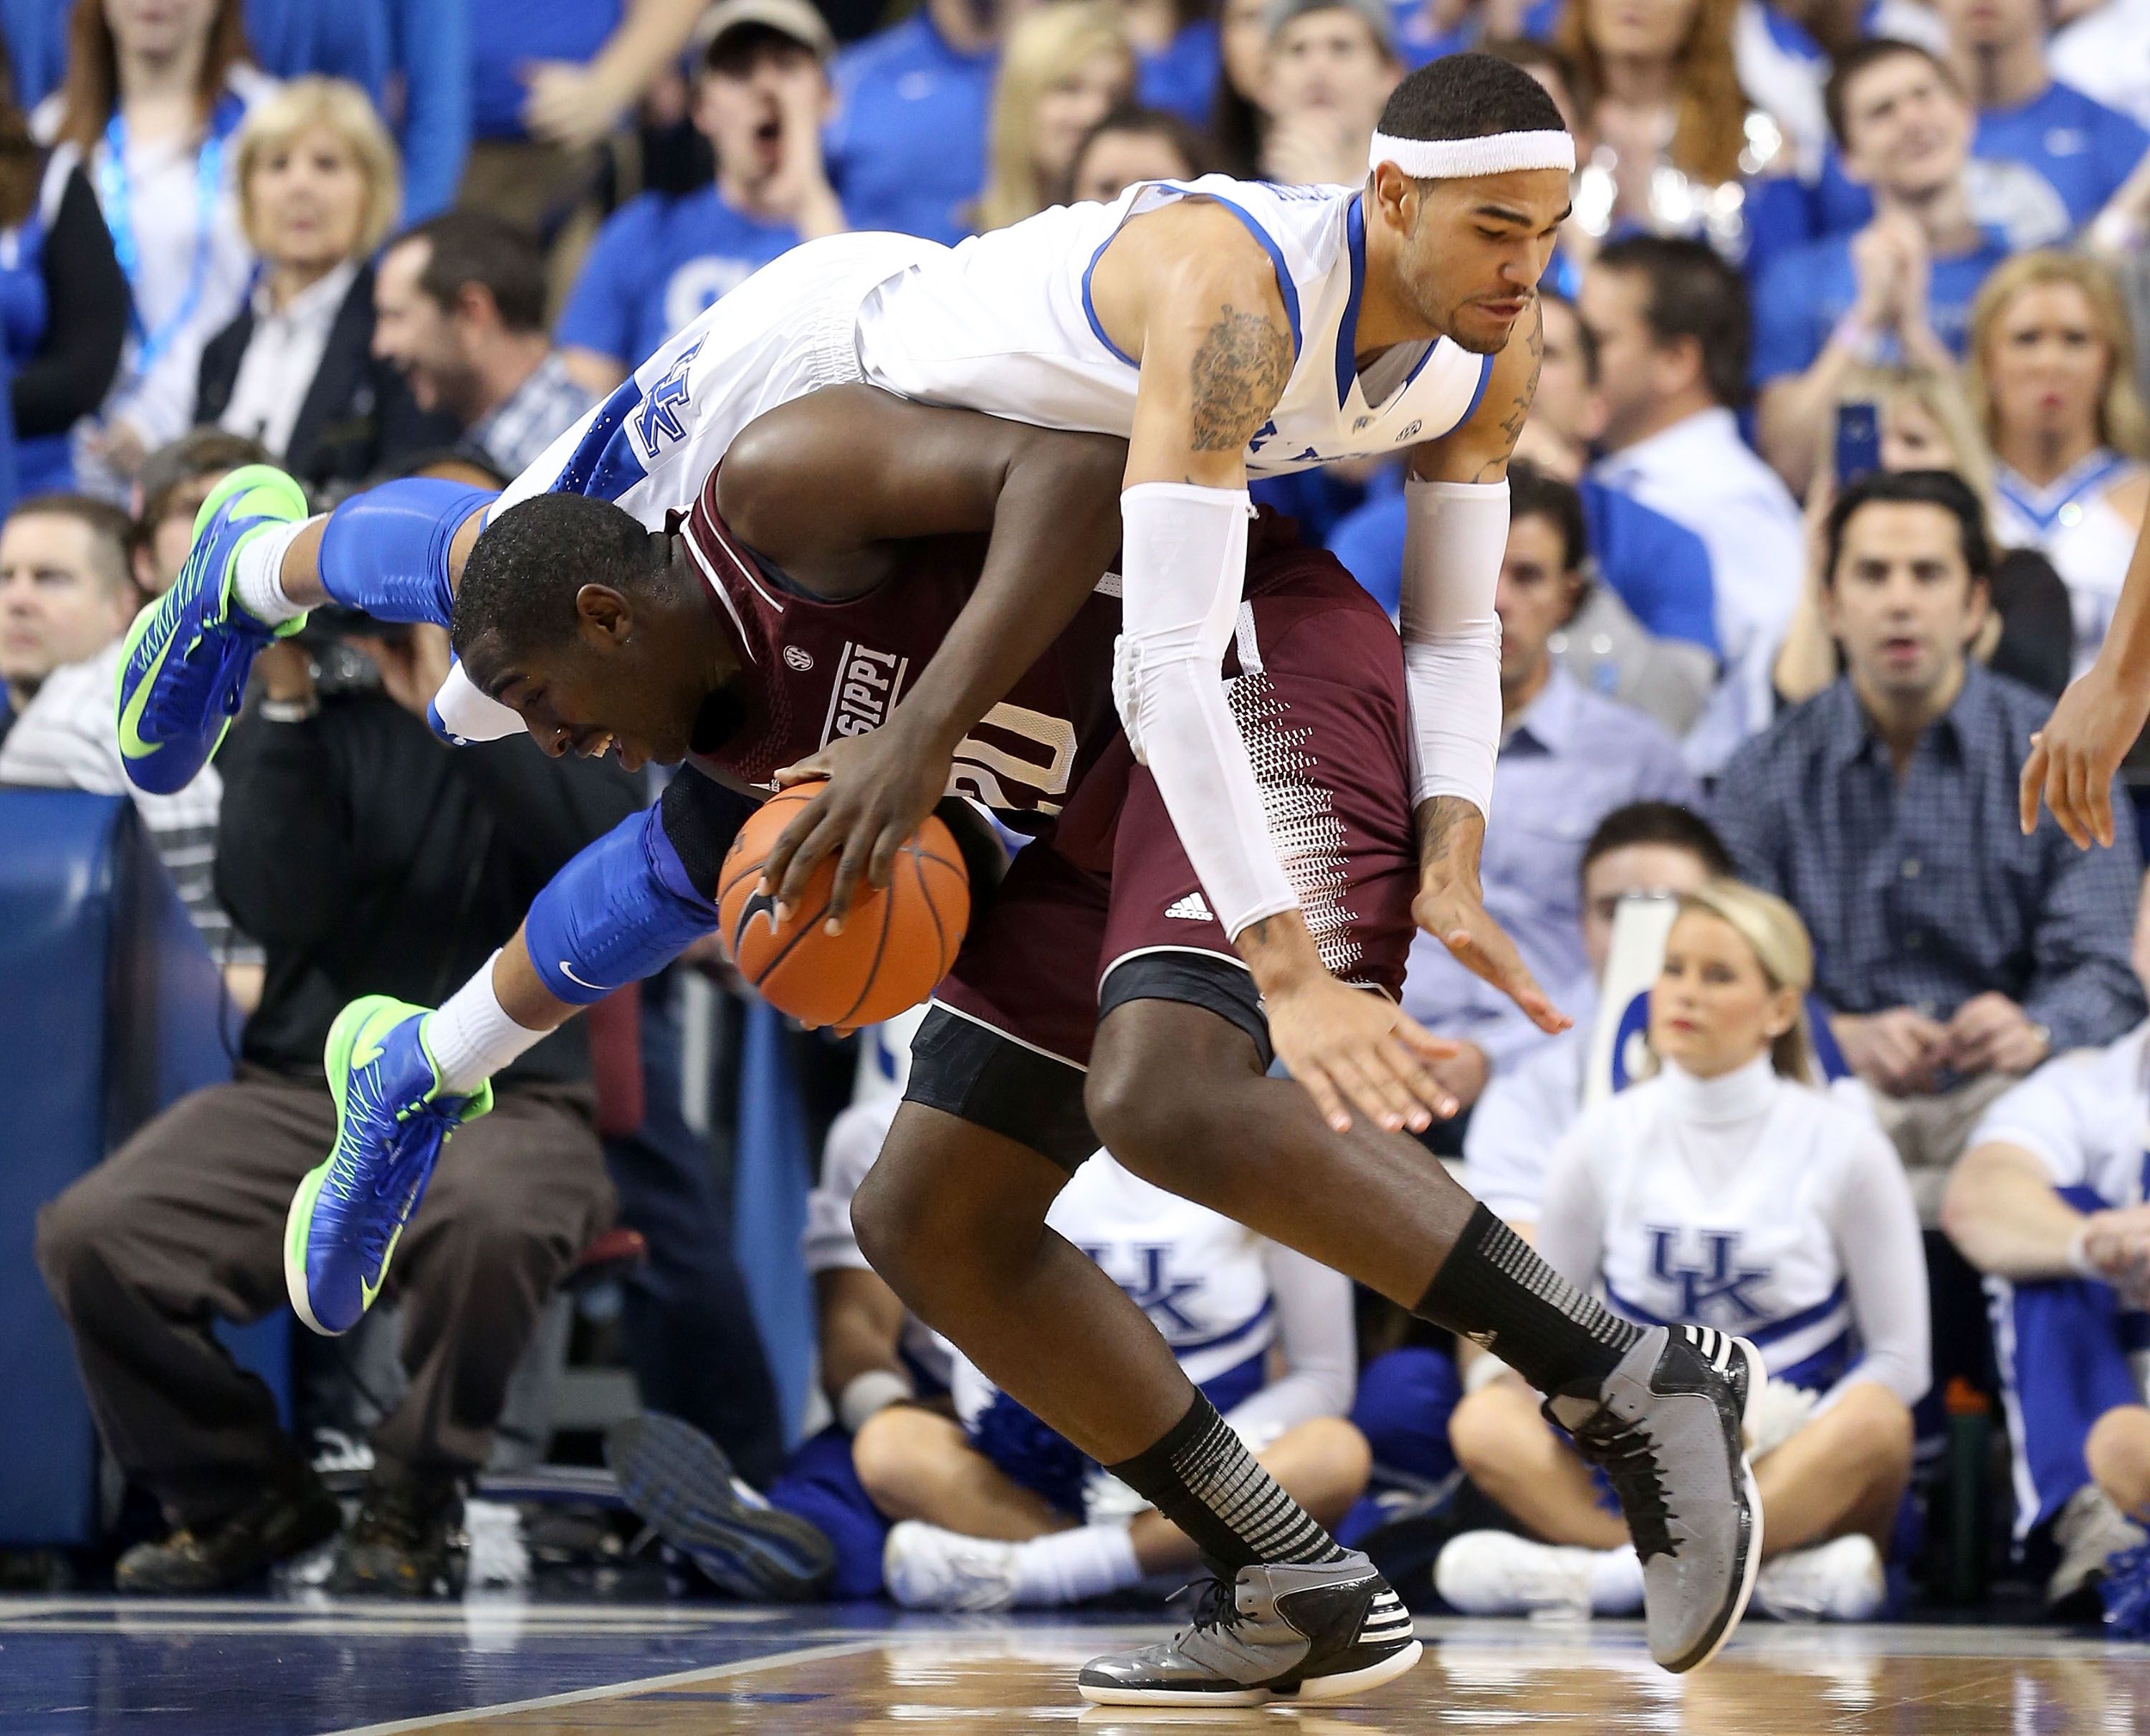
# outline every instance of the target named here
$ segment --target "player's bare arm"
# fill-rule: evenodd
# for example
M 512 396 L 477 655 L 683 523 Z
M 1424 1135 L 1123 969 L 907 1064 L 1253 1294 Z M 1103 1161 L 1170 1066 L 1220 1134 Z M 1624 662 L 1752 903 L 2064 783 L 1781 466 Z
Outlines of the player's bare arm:
M 2034 736 L 2021 780 L 2021 824 L 2026 835 L 2035 829 L 2041 800 L 2078 848 L 2112 845 L 2115 832 L 2110 790 L 2120 762 L 2150 719 L 2150 524 L 2137 539 L 2116 612 L 2093 664 L 2066 689 L 2045 728 Z
M 1119 539 L 1118 489 L 1126 442 L 1104 436 L 1050 431 L 972 412 L 910 403 L 869 386 L 830 387 L 759 417 L 732 445 L 718 478 L 719 512 L 740 537 L 810 588 L 835 596 L 878 583 L 891 542 L 949 535 L 989 535 L 978 585 L 926 668 L 880 729 L 838 740 L 776 775 L 780 785 L 823 777 L 829 784 L 787 828 L 768 861 L 768 881 L 787 915 L 823 859 L 837 857 L 830 926 L 840 930 L 861 878 L 885 886 L 896 853 L 944 794 L 955 749 L 1071 621 L 1108 566 Z
M 1525 966 L 1514 945 L 1484 909 L 1480 871 L 1486 816 L 1475 804 L 1457 795 L 1437 795 L 1419 803 L 1416 810 L 1421 854 L 1421 889 L 1413 912 L 1422 927 L 1439 939 L 1466 967 L 1509 995 L 1542 1030 L 1557 1032 L 1569 1025 Z M 1508 464 L 1533 401 L 1543 357 L 1542 311 L 1535 299 L 1493 366 L 1484 398 L 1471 418 L 1446 437 L 1413 449 L 1412 476 L 1424 482 L 1487 485 L 1505 482 Z

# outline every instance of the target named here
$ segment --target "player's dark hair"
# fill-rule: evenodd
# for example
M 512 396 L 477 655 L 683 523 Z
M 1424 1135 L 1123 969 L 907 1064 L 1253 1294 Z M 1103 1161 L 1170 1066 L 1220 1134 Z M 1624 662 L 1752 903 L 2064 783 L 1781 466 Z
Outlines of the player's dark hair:
M 1512 460 L 1507 470 L 1511 523 L 1527 517 L 1539 517 L 1549 521 L 1562 539 L 1562 570 L 1572 573 L 1581 569 L 1588 554 L 1587 526 L 1580 496 L 1573 487 L 1524 460 Z
M 1602 249 L 1592 270 L 1626 272 L 1642 276 L 1648 285 L 1644 317 L 1654 342 L 1663 346 L 1689 339 L 1697 345 L 1705 385 L 1715 401 L 1727 408 L 1739 408 L 1748 392 L 1751 332 L 1749 294 L 1741 273 L 1705 244 L 1688 240 L 1638 234 L 1614 242 Z
M 1615 808 L 1602 817 L 1584 848 L 1579 873 L 1584 877 L 1597 860 L 1617 850 L 1636 846 L 1652 845 L 1683 849 L 1698 858 L 1711 877 L 1732 877 L 1736 873 L 1730 855 L 1718 835 L 1704 818 L 1685 805 L 1662 800 L 1643 800 Z
M 523 230 L 498 217 L 481 212 L 447 212 L 406 229 L 389 243 L 391 250 L 410 241 L 424 241 L 430 252 L 419 280 L 421 290 L 442 310 L 452 310 L 467 285 L 482 287 L 492 298 L 503 326 L 511 332 L 525 333 L 546 330 L 546 285 L 543 259 L 535 240 Z
M 1579 310 L 1572 298 L 1542 283 L 1537 292 L 1542 303 L 1557 304 L 1568 310 L 1585 376 L 1586 383 L 1593 388 L 1599 383 L 1601 361 L 1597 341 L 1595 335 L 1580 315 Z
M 481 643 L 510 658 L 557 647 L 576 633 L 576 597 L 584 584 L 601 584 L 632 598 L 668 595 L 674 583 L 669 565 L 669 538 L 648 532 L 633 516 L 610 502 L 568 492 L 542 493 L 509 507 L 485 527 L 472 548 L 455 596 L 450 638 L 457 654 L 467 659 Z
M 1507 60 L 1475 51 L 1442 57 L 1409 73 L 1390 95 L 1380 117 L 1379 130 L 1389 137 L 1431 141 L 1466 139 L 1511 132 L 1566 131 L 1565 123 L 1552 97 L 1527 71 Z
M 1961 96 L 1962 84 L 1945 62 L 1920 45 L 1895 38 L 1877 38 L 1860 40 L 1836 57 L 1824 88 L 1824 108 L 1831 134 L 1840 149 L 1845 144 L 1845 103 L 1850 83 L 1871 67 L 1902 55 L 1919 58 L 1932 68 L 1949 89 Z
M 1951 471 L 1923 470 L 1871 472 L 1841 492 L 1832 504 L 1825 527 L 1826 555 L 1822 577 L 1824 586 L 1834 586 L 1847 526 L 1858 512 L 1872 504 L 1911 503 L 1937 506 L 1956 519 L 1961 551 L 1973 583 L 1991 583 L 1995 563 L 1983 508 L 1976 493 L 1964 479 Z

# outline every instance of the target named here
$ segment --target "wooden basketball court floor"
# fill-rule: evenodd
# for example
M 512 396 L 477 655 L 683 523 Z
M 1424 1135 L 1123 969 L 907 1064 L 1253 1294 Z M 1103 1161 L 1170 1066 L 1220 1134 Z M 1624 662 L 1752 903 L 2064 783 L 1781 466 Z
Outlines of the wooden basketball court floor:
M 105 1598 L 0 1598 L 0 1736 L 379 1736 L 436 1729 L 462 1736 L 714 1736 L 934 1732 L 1085 1736 L 1188 1727 L 1291 1736 L 1371 1736 L 1371 1733 L 1541 1730 L 1594 1736 L 1690 1731 L 1725 1736 L 2130 1736 L 2150 1731 L 2150 1649 L 2056 1630 L 1965 1626 L 1796 1629 L 1752 1622 L 1711 1668 L 1678 1680 L 1650 1665 L 1635 1625 L 1421 1622 L 1427 1656 L 1413 1673 L 1355 1705 L 1170 1713 L 1083 1707 L 1072 1685 L 1079 1663 L 1102 1647 L 1161 1630 L 1117 1620 L 909 1617 L 880 1610 L 763 1611 L 705 1604 L 564 1603 L 474 1597 L 462 1605 L 408 1607 L 254 1600 L 155 1604 Z

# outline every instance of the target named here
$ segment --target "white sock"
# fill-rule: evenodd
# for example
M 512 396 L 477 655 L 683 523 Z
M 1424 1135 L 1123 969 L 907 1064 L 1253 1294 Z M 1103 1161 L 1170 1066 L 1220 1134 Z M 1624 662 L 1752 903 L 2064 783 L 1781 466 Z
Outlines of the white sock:
M 1142 1577 L 1127 1523 L 1099 1523 L 1046 1536 L 1016 1545 L 1017 1604 L 1022 1607 L 1057 1606 L 1077 1602 L 1133 1585 Z
M 238 603 L 257 619 L 273 627 L 304 615 L 308 611 L 289 598 L 282 588 L 280 571 L 284 558 L 301 532 L 320 520 L 310 519 L 292 525 L 262 532 L 246 541 L 235 559 L 234 591 Z
M 1597 1553 L 1590 1572 L 1590 1597 L 1592 1613 L 1614 1617 L 1632 1614 L 1642 1609 L 1644 1600 L 1644 1582 L 1639 1559 L 1632 1545 Z
M 466 1095 L 551 1033 L 524 1027 L 511 1018 L 501 1004 L 492 987 L 493 968 L 500 956 L 497 951 L 477 974 L 430 1017 L 421 1028 L 425 1043 L 438 1069 L 443 1088 L 451 1094 Z

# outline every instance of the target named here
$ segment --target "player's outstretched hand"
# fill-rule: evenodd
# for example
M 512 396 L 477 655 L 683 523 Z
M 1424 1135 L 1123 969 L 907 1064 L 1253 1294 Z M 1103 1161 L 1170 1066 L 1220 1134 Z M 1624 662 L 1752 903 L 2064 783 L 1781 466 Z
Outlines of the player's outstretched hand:
M 1414 901 L 1413 914 L 1418 926 L 1437 938 L 1465 967 L 1509 997 L 1544 1032 L 1557 1033 L 1568 1028 L 1572 1022 L 1556 1007 L 1521 958 L 1517 947 L 1485 909 L 1479 890 L 1461 879 L 1428 879 Z
M 810 758 L 779 770 L 774 775 L 780 788 L 822 779 L 827 781 L 782 832 L 765 862 L 761 887 L 776 895 L 779 921 L 786 921 L 803 901 L 808 884 L 822 860 L 834 855 L 836 865 L 825 930 L 840 933 L 863 880 L 879 888 L 888 885 L 896 853 L 929 815 L 946 790 L 951 754 L 916 744 L 902 729 L 899 714 L 881 728 L 831 742 Z
M 1435 1116 L 1452 1116 L 1459 1106 L 1426 1064 L 1454 1057 L 1460 1045 L 1431 1036 L 1385 997 L 1345 985 L 1325 972 L 1314 972 L 1289 989 L 1265 997 L 1272 1043 L 1291 1077 L 1311 1093 L 1325 1119 L 1338 1133 L 1350 1131 L 1354 1108 L 1387 1131 L 1424 1131 Z
M 2035 830 L 2041 800 L 2069 838 L 2080 848 L 2112 845 L 2115 830 L 2110 791 L 2118 765 L 2150 716 L 2150 684 L 2121 683 L 2102 659 L 2067 687 L 2044 729 L 2031 737 L 2031 750 L 2022 770 L 2019 792 L 2021 825 L 2026 835 Z

